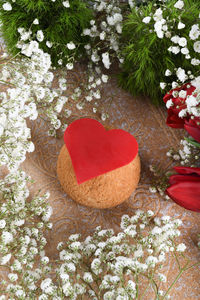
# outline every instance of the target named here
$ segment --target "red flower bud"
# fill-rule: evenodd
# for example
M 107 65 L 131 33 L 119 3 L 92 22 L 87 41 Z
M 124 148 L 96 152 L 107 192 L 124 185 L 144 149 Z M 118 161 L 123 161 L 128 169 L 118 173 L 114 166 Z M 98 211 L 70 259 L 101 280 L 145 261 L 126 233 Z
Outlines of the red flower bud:
M 169 127 L 176 128 L 184 128 L 184 126 L 185 120 L 183 118 L 179 118 L 178 115 L 174 114 L 174 111 L 171 109 L 169 109 L 168 112 L 168 116 L 166 122 L 166 123 Z
M 200 168 L 184 167 L 174 167 L 178 174 L 170 176 L 169 183 L 170 183 L 170 187 L 166 188 L 166 192 L 171 199 L 179 205 L 189 210 L 200 212 Z
M 180 182 L 173 185 L 169 187 L 166 191 L 169 197 L 175 202 L 179 205 L 189 210 L 200 212 L 200 181 L 196 182 L 184 181 L 185 182 Z
M 198 176 L 194 176 L 184 175 L 184 176 L 179 174 L 177 175 L 171 175 L 169 181 L 170 185 L 177 184 L 175 183 L 190 181 L 195 182 L 199 182 L 200 184 L 200 177 Z
M 198 118 L 194 118 L 196 119 L 190 119 L 189 121 L 185 121 L 184 127 L 187 132 L 199 143 L 200 143 L 200 119 Z
M 199 175 L 200 177 L 200 168 L 191 167 L 177 166 L 173 168 L 177 173 L 185 175 L 190 175 L 188 174 L 195 175 Z

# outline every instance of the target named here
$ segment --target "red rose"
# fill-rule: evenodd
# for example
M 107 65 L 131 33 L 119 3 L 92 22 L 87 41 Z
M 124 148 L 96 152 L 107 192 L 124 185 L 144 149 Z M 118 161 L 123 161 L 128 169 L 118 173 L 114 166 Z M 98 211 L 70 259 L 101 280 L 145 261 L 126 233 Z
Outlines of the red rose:
M 183 86 L 173 89 L 163 97 L 163 100 L 166 104 L 168 100 L 172 100 L 173 104 L 168 110 L 168 115 L 166 123 L 169 126 L 173 128 L 184 128 L 184 123 L 187 118 L 180 118 L 178 115 L 181 110 L 186 108 L 186 106 L 185 102 L 187 98 L 187 96 L 192 94 L 195 89 L 195 87 L 190 85 L 191 84 L 184 84 Z M 181 90 L 186 91 L 186 96 L 183 98 L 179 96 L 179 93 Z M 177 96 L 175 96 L 175 94 L 177 91 Z
M 173 110 L 174 109 L 169 108 L 171 109 L 168 109 L 168 114 L 167 118 L 166 123 L 169 127 L 176 128 L 184 128 L 185 119 L 183 118 L 179 118 L 177 113 L 176 115 Z
M 200 168 L 184 167 L 174 167 L 175 170 L 178 174 L 170 176 L 169 182 L 171 187 L 167 187 L 166 192 L 171 199 L 179 205 L 189 210 L 200 212 Z
M 184 125 L 184 129 L 199 143 L 200 143 L 200 118 L 198 117 L 193 118 L 195 119 L 191 119 L 188 121 L 186 120 Z

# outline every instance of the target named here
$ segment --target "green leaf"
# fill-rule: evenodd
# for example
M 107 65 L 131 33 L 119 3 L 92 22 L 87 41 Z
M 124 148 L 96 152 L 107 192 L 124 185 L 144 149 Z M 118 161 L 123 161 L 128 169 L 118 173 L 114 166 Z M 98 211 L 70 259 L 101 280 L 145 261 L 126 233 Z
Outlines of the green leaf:
M 194 139 L 185 137 L 184 139 L 191 144 L 198 148 L 200 148 L 200 143 L 196 142 Z

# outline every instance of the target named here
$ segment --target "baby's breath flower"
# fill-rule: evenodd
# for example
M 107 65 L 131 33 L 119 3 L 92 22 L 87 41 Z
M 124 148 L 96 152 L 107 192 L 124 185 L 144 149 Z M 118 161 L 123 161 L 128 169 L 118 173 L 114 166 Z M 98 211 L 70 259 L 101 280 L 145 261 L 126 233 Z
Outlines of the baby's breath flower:
M 49 258 L 47 256 L 43 256 L 41 259 L 41 263 L 45 264 L 45 265 L 49 263 Z
M 151 18 L 152 17 L 148 16 L 144 18 L 143 18 L 142 22 L 143 22 L 147 24 L 150 22 Z
M 186 249 L 186 245 L 183 243 L 182 243 L 178 245 L 176 249 L 178 252 L 184 252 Z
M 0 220 L 0 229 L 3 229 L 6 225 L 6 221 L 3 219 L 4 220 Z
M 38 19 L 36 19 L 38 18 L 34 19 L 33 23 L 34 25 L 38 25 L 39 23 Z
M 85 272 L 83 276 L 83 280 L 88 283 L 92 283 L 93 282 L 93 278 L 91 273 L 89 272 Z
M 158 261 L 158 259 L 157 258 L 153 256 L 149 256 L 146 260 L 147 265 L 153 267 L 155 266 Z
M 10 232 L 6 231 L 3 231 L 1 237 L 4 244 L 8 244 L 12 242 L 13 240 L 13 236 Z
M 38 30 L 37 33 L 37 39 L 40 43 L 41 42 L 44 40 L 44 35 L 42 30 Z
M 151 193 L 156 193 L 157 191 L 158 190 L 154 187 L 150 187 L 149 190 Z
M 71 284 L 69 283 L 71 282 L 68 282 L 66 283 L 62 286 L 63 292 L 65 295 L 65 296 L 69 297 L 67 296 L 71 296 L 69 295 L 73 293 L 73 288 Z
M 5 11 L 11 11 L 12 10 L 12 6 L 9 2 L 5 2 L 2 6 Z
M 73 63 L 68 63 L 66 66 L 66 67 L 68 70 L 72 70 L 74 66 L 73 67 Z
M 67 1 L 63 1 L 62 3 L 64 7 L 69 8 L 70 6 L 70 4 L 68 0 Z
M 102 121 L 104 121 L 108 118 L 107 117 L 106 113 L 102 113 L 101 117 Z
M 71 41 L 72 42 L 67 43 L 67 48 L 70 50 L 72 50 L 76 48 L 75 44 Z
M 18 279 L 18 275 L 14 273 L 10 273 L 9 272 L 8 277 L 10 280 L 10 281 L 14 282 Z
M 75 249 L 76 251 L 79 250 L 81 247 L 81 243 L 77 241 L 75 241 L 71 243 L 70 248 L 71 249 L 74 251 Z
M 10 253 L 6 255 L 0 258 L 2 259 L 0 261 L 2 265 L 6 265 L 10 260 L 11 258 L 11 254 Z
M 182 9 L 184 6 L 184 2 L 182 0 L 178 0 L 174 5 L 175 8 Z
M 166 282 L 166 280 L 167 280 L 165 275 L 164 274 L 160 274 L 159 272 L 158 276 L 160 281 L 162 282 Z

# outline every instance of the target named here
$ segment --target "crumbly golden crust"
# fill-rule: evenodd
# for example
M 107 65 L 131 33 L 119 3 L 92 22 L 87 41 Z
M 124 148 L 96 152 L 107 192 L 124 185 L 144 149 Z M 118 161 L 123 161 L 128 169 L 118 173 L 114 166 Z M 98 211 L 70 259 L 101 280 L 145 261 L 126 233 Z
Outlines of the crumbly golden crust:
M 64 144 L 58 157 L 57 166 L 57 172 L 58 178 L 63 189 L 72 199 L 82 205 L 102 209 L 114 207 L 118 205 L 128 199 L 128 198 L 136 188 L 139 181 L 140 175 L 140 159 L 138 154 L 132 162 L 124 166 L 99 176 L 91 179 L 81 184 L 78 184 L 75 175 L 70 156 L 67 149 Z

